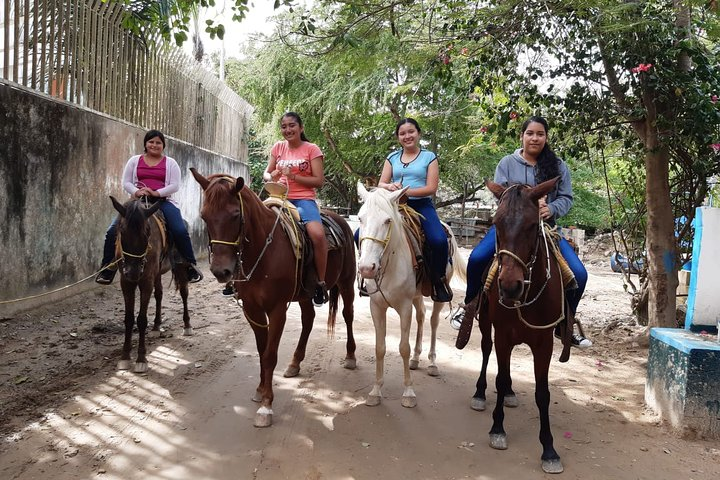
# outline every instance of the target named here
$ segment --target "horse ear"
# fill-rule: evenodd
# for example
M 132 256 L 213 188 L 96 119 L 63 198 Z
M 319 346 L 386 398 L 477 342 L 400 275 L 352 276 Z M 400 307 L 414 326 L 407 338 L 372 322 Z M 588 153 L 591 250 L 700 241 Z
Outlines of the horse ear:
M 112 196 L 108 197 L 110 198 L 115 209 L 119 212 L 122 217 L 125 217 L 126 213 L 126 211 L 125 207 L 121 204 Z
M 148 208 L 144 210 L 144 214 L 146 218 L 150 218 L 159 208 L 161 206 L 161 202 L 166 201 L 168 200 L 161 200 L 156 202 Z
M 399 190 L 391 193 L 389 197 L 392 202 L 399 202 L 399 200 L 406 192 L 411 187 L 407 186 Z
M 357 191 L 359 198 L 362 203 L 364 203 L 369 193 L 362 182 L 357 182 Z
M 238 177 L 236 180 L 235 187 L 235 191 L 236 193 L 241 191 L 245 184 L 243 177 Z
M 210 183 L 208 179 L 202 175 L 193 167 L 189 169 L 195 179 L 200 185 L 203 190 L 205 190 L 209 184 Z
M 529 194 L 530 198 L 536 201 L 543 197 L 553 190 L 560 178 L 559 176 L 549 180 L 548 180 L 537 185 L 531 189 Z
M 488 179 L 486 179 L 485 182 L 486 187 L 492 192 L 497 199 L 499 199 L 505 191 L 507 189 L 501 185 L 491 181 Z

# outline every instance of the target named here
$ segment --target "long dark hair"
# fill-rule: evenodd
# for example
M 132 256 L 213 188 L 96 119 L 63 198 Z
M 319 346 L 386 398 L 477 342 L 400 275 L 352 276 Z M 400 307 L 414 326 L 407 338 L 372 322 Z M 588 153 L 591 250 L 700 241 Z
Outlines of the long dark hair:
M 402 118 L 397 124 L 395 130 L 395 135 L 397 138 L 399 131 L 400 127 L 405 124 L 409 123 L 413 125 L 420 134 L 422 132 L 420 127 L 418 123 L 415 119 L 411 118 Z
M 556 177 L 560 175 L 560 167 L 559 169 L 560 160 L 550 147 L 547 141 L 547 135 L 549 131 L 548 123 L 545 118 L 538 116 L 530 116 L 522 125 L 521 135 L 523 135 L 530 123 L 539 123 L 543 125 L 546 135 L 546 142 L 543 149 L 538 156 L 537 161 L 537 183 L 541 183 L 545 181 Z
M 290 111 L 291 112 L 287 112 L 281 117 L 280 122 L 282 122 L 282 118 L 289 117 L 295 120 L 302 129 L 303 127 L 303 123 L 301 117 L 297 113 Z M 302 141 L 309 142 L 308 138 L 304 135 L 304 130 L 301 133 L 300 137 Z
M 149 130 L 145 135 L 143 143 L 143 147 L 145 152 L 147 152 L 145 146 L 148 141 L 154 138 L 158 137 L 161 141 L 163 145 L 163 150 L 166 146 L 166 142 L 164 134 L 161 131 L 152 129 L 154 130 Z

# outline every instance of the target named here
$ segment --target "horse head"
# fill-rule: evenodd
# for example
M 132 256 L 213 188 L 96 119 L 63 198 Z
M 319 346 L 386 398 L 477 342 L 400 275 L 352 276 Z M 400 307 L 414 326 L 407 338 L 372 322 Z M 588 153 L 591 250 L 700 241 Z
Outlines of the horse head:
M 243 206 L 240 194 L 245 185 L 243 177 L 234 178 L 226 175 L 212 175 L 206 178 L 194 168 L 190 168 L 191 173 L 204 191 L 204 201 L 201 210 L 201 218 L 206 222 L 209 238 L 210 270 L 219 282 L 225 283 L 231 280 L 238 266 L 242 249 L 244 218 Z
M 118 202 L 114 197 L 110 196 L 113 205 L 120 215 L 120 219 L 118 223 L 118 236 L 121 253 L 121 266 L 123 277 L 132 282 L 138 282 L 143 274 L 149 249 L 150 226 L 147 220 L 160 208 L 160 200 L 148 208 L 144 208 L 139 200 L 130 200 L 123 205 Z
M 498 259 L 498 278 L 499 293 L 502 299 L 513 302 L 520 300 L 530 279 L 530 273 L 538 252 L 540 227 L 539 200 L 549 193 L 556 185 L 559 177 L 541 183 L 534 187 L 518 184 L 507 187 L 486 180 L 486 185 L 499 201 L 499 205 L 493 221 L 496 231 L 496 252 Z
M 393 192 L 379 188 L 368 191 L 363 184 L 358 182 L 357 186 L 358 194 L 363 205 L 360 209 L 358 215 L 360 221 L 359 238 L 358 246 L 359 252 L 358 271 L 363 278 L 374 278 L 378 275 L 383 255 L 393 239 L 393 234 L 397 238 L 402 238 L 402 220 L 398 208 L 399 200 L 409 187 Z

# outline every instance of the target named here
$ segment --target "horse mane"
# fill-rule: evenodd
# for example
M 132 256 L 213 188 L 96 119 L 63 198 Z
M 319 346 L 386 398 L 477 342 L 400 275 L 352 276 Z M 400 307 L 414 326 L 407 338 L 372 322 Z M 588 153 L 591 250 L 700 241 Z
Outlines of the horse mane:
M 134 199 L 125 203 L 124 207 L 126 212 L 124 217 L 125 223 L 128 229 L 134 231 L 140 231 L 144 226 L 146 219 L 144 211 L 140 201 L 136 199 Z
M 205 203 L 212 208 L 221 208 L 224 204 L 228 195 L 233 195 L 232 191 L 234 190 L 235 185 L 233 177 L 225 174 L 214 174 L 207 177 L 210 182 L 205 191 Z

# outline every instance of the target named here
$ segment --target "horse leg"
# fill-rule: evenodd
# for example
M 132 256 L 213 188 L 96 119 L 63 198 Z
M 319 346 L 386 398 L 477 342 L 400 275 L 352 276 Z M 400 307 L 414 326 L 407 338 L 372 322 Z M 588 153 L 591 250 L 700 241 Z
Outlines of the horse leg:
M 158 337 L 160 333 L 162 302 L 163 296 L 162 277 L 159 273 L 155 278 L 154 287 L 154 295 L 156 307 L 155 308 L 155 315 L 152 329 L 148 334 L 151 338 Z
M 424 330 L 425 310 L 423 296 L 416 296 L 413 300 L 413 305 L 415 308 L 415 312 L 417 327 L 415 346 L 409 362 L 409 366 L 410 370 L 416 370 L 419 365 L 419 359 L 422 352 L 422 343 Z
M 300 371 L 300 365 L 305 357 L 308 340 L 313 327 L 315 315 L 315 310 L 310 300 L 304 300 L 299 302 L 301 310 L 301 321 L 302 327 L 300 337 L 291 361 L 282 376 L 289 378 L 297 376 Z
M 536 385 L 535 398 L 539 413 L 540 421 L 540 430 L 539 439 L 543 448 L 543 452 L 541 457 L 542 463 L 542 468 L 545 473 L 559 473 L 563 472 L 563 466 L 560 457 L 554 448 L 549 419 L 549 409 L 550 397 L 548 377 L 548 372 L 552 354 L 552 336 L 550 336 L 550 342 L 545 342 L 546 344 L 532 349 L 534 360 L 534 369 Z
M 498 373 L 496 379 L 497 399 L 496 406 L 493 412 L 493 424 L 489 433 L 490 439 L 490 447 L 502 450 L 507 449 L 507 436 L 503 426 L 504 418 L 504 398 L 509 388 L 510 376 L 510 359 L 512 351 L 512 346 L 504 339 L 498 340 L 499 335 L 496 329 L 495 339 L 496 355 L 498 366 Z
M 273 417 L 272 403 L 274 399 L 274 395 L 272 387 L 272 380 L 277 361 L 278 348 L 283 331 L 286 319 L 285 302 L 274 307 L 272 311 L 268 313 L 268 327 L 266 347 L 261 357 L 261 371 L 263 386 L 261 404 L 255 415 L 254 424 L 257 427 L 268 427 L 272 425 Z
M 121 287 L 123 292 L 125 308 L 124 317 L 125 334 L 121 357 L 121 360 L 119 361 L 117 366 L 118 370 L 130 370 L 130 354 L 132 347 L 132 333 L 135 322 L 134 309 L 136 284 L 135 284 L 121 280 Z
M 268 332 L 268 327 L 263 325 L 268 325 L 268 320 L 264 311 L 260 308 L 254 305 L 247 303 L 243 303 L 243 313 L 250 324 L 254 334 L 260 362 L 260 381 L 252 397 L 252 402 L 261 403 L 263 396 L 265 387 L 264 378 L 264 352 L 267 346 Z
M 148 281 L 143 281 L 140 286 L 140 302 L 139 311 L 137 319 L 137 324 L 139 337 L 138 346 L 138 352 L 136 362 L 133 371 L 136 373 L 146 373 L 148 369 L 148 365 L 146 357 L 146 338 L 148 321 L 147 316 L 147 312 L 150 299 L 152 295 L 153 285 Z
M 411 372 L 409 367 L 410 355 L 410 346 L 409 339 L 412 320 L 412 304 L 408 303 L 407 305 L 402 305 L 397 309 L 400 316 L 401 335 L 399 348 L 400 354 L 403 360 L 404 372 L 404 390 L 401 402 L 402 407 L 412 408 L 417 405 L 416 395 L 413 388 L 411 376 Z
M 183 322 L 184 326 L 183 333 L 184 336 L 190 336 L 194 335 L 193 327 L 190 322 L 190 319 L 188 307 L 188 297 L 189 293 L 188 282 L 185 277 L 185 281 L 181 281 L 176 284 L 178 289 L 181 296 L 183 307 Z
M 386 317 L 387 313 L 387 306 L 383 306 L 377 305 L 374 299 L 371 299 L 371 315 L 373 320 L 375 331 L 375 345 L 376 367 L 376 382 L 368 396 L 365 403 L 368 406 L 376 406 L 380 404 L 382 399 L 382 394 L 381 389 L 384 382 L 384 357 L 386 353 L 386 327 L 387 321 Z
M 428 376 L 440 376 L 439 370 L 436 364 L 436 348 L 437 332 L 439 324 L 440 313 L 445 303 L 435 302 L 433 304 L 433 308 L 430 319 L 431 331 L 430 348 L 428 358 L 430 363 L 427 369 Z
M 354 277 L 353 275 L 340 290 L 340 294 L 343 302 L 343 308 L 342 313 L 347 329 L 346 356 L 344 364 L 344 368 L 352 370 L 356 369 L 357 363 L 355 353 L 356 349 L 356 345 L 353 328 L 354 316 L 354 299 L 355 295 L 354 288 Z
M 487 369 L 493 346 L 491 324 L 487 315 L 487 310 L 481 311 L 481 316 L 479 324 L 479 328 L 481 332 L 481 349 L 483 358 L 481 370 L 476 385 L 476 390 L 471 401 L 471 409 L 478 411 L 484 411 L 486 408 L 487 370 Z

